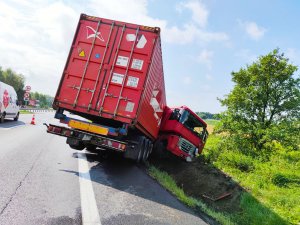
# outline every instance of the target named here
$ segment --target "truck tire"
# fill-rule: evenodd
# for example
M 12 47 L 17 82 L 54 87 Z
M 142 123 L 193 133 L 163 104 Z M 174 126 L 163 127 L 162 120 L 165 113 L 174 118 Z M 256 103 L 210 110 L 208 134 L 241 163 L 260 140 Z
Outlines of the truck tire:
M 74 144 L 69 144 L 69 145 L 72 149 L 79 150 L 83 150 L 85 147 L 83 144 L 73 145 Z
M 70 145 L 69 146 L 73 149 L 78 150 L 82 150 L 86 147 L 85 146 L 82 141 L 72 138 L 67 138 L 66 143 Z
M 143 157 L 145 146 L 145 142 L 146 138 L 143 136 L 138 136 L 137 139 L 138 144 L 135 144 L 133 148 L 130 147 L 125 151 L 124 156 L 125 158 L 130 159 L 138 163 L 140 163 Z
M 18 113 L 14 119 L 14 121 L 18 121 L 19 117 L 19 111 Z
M 0 123 L 4 123 L 5 116 L 4 112 L 0 117 Z
M 146 162 L 152 150 L 152 142 L 148 139 L 146 139 L 145 142 L 145 146 L 143 154 L 142 161 L 144 163 Z
M 98 152 L 96 150 L 97 147 L 94 145 L 86 145 L 86 150 L 90 152 L 94 153 Z
M 166 159 L 168 156 L 166 148 L 167 146 L 167 142 L 165 141 L 159 140 L 157 141 L 156 141 L 153 147 L 153 153 L 152 155 L 157 158 L 160 159 Z
M 151 153 L 152 153 L 153 147 L 153 142 L 151 141 L 149 141 L 149 149 L 147 157 L 148 159 Z

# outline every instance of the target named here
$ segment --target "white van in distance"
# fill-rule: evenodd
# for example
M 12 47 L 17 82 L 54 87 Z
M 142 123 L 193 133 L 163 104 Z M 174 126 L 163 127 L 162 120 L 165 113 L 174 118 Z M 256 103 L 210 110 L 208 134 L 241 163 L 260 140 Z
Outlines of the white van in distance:
M 0 123 L 3 123 L 5 118 L 12 118 L 16 121 L 18 120 L 19 116 L 19 109 L 17 96 L 16 92 L 13 87 L 9 85 L 2 82 L 0 82 Z

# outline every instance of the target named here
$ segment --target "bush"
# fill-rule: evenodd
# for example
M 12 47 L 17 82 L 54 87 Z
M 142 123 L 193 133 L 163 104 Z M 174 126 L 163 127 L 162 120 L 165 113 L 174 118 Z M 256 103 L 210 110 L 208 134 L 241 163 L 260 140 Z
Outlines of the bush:
M 277 186 L 280 187 L 287 187 L 288 185 L 291 181 L 289 178 L 282 174 L 274 174 L 272 178 L 272 183 Z
M 272 183 L 277 186 L 280 187 L 288 187 L 290 183 L 291 184 L 294 184 L 299 185 L 300 183 L 300 178 L 292 175 L 283 174 L 279 173 L 277 173 L 272 176 Z
M 254 170 L 255 168 L 253 161 L 253 159 L 251 156 L 247 156 L 243 154 L 236 152 L 229 151 L 224 154 L 223 153 L 224 158 L 223 161 L 226 165 L 239 170 L 243 172 L 249 172 Z

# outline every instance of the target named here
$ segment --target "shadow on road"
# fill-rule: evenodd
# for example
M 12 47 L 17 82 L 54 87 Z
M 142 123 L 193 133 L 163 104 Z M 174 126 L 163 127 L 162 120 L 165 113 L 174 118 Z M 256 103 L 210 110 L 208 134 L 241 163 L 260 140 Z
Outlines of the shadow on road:
M 25 123 L 21 121 L 17 121 L 6 119 L 5 119 L 4 123 L 0 123 L 0 129 L 3 128 L 8 129 L 20 126 L 25 125 Z
M 94 154 L 86 153 L 87 160 L 97 164 L 89 169 L 91 180 L 100 184 L 149 200 L 192 215 L 198 215 L 208 223 L 211 224 L 217 224 L 217 223 L 202 213 L 194 210 L 190 210 L 174 198 L 150 177 L 147 175 L 143 166 L 138 166 L 134 163 L 124 159 L 120 156 L 115 154 L 103 157 L 103 156 Z M 195 185 L 198 185 L 197 195 L 193 195 L 189 190 L 194 185 L 182 187 L 186 193 L 203 201 L 217 211 L 226 212 L 234 216 L 236 214 L 244 214 L 247 221 L 252 221 L 251 212 L 245 212 L 239 207 L 241 200 L 242 193 L 247 193 L 249 204 L 255 204 L 256 210 L 261 211 L 263 216 L 267 215 L 279 224 L 289 224 L 284 219 L 279 216 L 273 211 L 265 206 L 257 200 L 254 197 L 221 171 L 214 167 L 203 163 L 194 173 L 199 175 L 199 170 L 201 170 L 203 176 L 200 176 L 200 183 L 193 178 Z M 236 193 L 234 198 L 226 198 L 219 202 L 214 202 L 202 197 L 203 191 L 202 193 L 201 186 L 206 186 L 212 191 L 217 191 L 225 189 L 228 191 L 231 186 L 234 191 L 238 189 L 239 193 Z M 173 162 L 163 163 L 165 168 L 161 168 L 170 174 L 174 173 L 179 174 L 182 170 L 186 170 L 186 163 L 181 163 L 176 160 L 176 169 L 168 170 L 168 168 L 174 168 Z M 67 172 L 73 173 L 79 177 L 78 171 L 64 171 Z M 209 183 L 208 179 L 215 179 L 209 177 L 218 177 L 218 181 L 212 180 Z M 73 153 L 73 157 L 78 158 L 78 154 L 83 154 L 85 153 Z M 219 178 L 224 176 L 224 180 Z M 207 173 L 206 178 L 203 174 Z M 190 170 L 188 173 L 193 174 Z M 210 168 L 204 168 L 208 166 Z M 210 184 L 217 183 L 214 185 Z
M 89 172 L 92 181 L 139 197 L 158 203 L 183 212 L 196 216 L 200 215 L 193 210 L 186 207 L 160 186 L 157 182 L 147 175 L 143 166 L 138 166 L 134 163 L 127 160 L 118 155 L 114 154 L 106 156 L 101 155 L 86 153 L 87 161 L 97 163 L 95 166 L 91 167 Z M 72 173 L 75 175 L 79 176 L 79 173 L 76 171 L 64 170 L 60 170 L 65 172 Z M 78 158 L 78 154 L 85 154 L 80 152 L 75 154 L 74 152 L 73 157 Z

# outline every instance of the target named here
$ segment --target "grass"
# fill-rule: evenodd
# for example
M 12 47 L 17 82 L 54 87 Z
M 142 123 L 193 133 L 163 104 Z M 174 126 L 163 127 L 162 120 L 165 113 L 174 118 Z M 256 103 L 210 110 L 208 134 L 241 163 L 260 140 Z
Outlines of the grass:
M 177 186 L 175 181 L 165 172 L 159 170 L 153 166 L 149 166 L 149 173 L 154 178 L 163 186 L 177 197 L 180 201 L 193 208 L 199 208 L 221 224 L 255 225 L 258 224 L 275 225 L 300 224 L 300 152 L 296 151 L 288 150 L 279 145 L 274 145 L 274 150 L 275 154 L 271 155 L 268 161 L 245 155 L 239 151 L 227 151 L 222 145 L 224 138 L 215 134 L 211 134 L 203 152 L 206 159 L 216 167 L 231 176 L 233 180 L 239 183 L 246 191 L 241 194 L 240 211 L 232 214 L 217 212 L 212 209 L 199 200 L 186 195 L 181 188 Z M 215 120 L 207 120 L 212 129 L 219 122 Z
M 209 125 L 215 126 L 221 121 L 212 119 L 208 119 L 204 121 Z
M 205 121 L 207 124 L 207 129 L 210 135 L 211 133 L 212 135 L 215 126 L 220 122 L 219 120 L 209 119 L 205 120 Z
M 227 162 L 220 159 L 215 162 L 215 165 L 233 177 L 257 199 L 276 214 L 282 218 L 293 224 L 299 224 L 300 220 L 300 176 L 299 178 L 300 170 L 300 163 L 289 163 L 282 157 L 278 155 L 274 155 L 269 162 L 263 162 L 259 160 L 253 159 L 251 163 L 254 168 L 252 171 L 248 172 L 241 171 L 240 169 L 233 165 L 228 164 Z M 255 218 L 259 218 L 262 210 L 252 210 L 251 216 Z M 242 208 L 247 211 L 253 207 L 253 204 L 251 205 L 244 203 Z M 269 224 L 285 224 L 276 222 L 273 218 L 269 218 L 270 220 Z M 224 156 L 221 155 L 220 158 Z
M 20 114 L 31 114 L 33 113 L 26 110 L 19 110 Z
M 173 194 L 182 202 L 188 206 L 195 209 L 199 209 L 214 219 L 221 224 L 228 225 L 255 225 L 259 224 L 270 225 L 286 225 L 291 224 L 275 213 L 270 207 L 263 204 L 249 193 L 245 192 L 242 193 L 240 205 L 241 210 L 242 211 L 230 214 L 228 213 L 217 212 L 208 206 L 200 200 L 186 195 L 182 189 L 176 185 L 176 183 L 173 178 L 169 176 L 166 172 L 158 170 L 155 166 L 149 166 L 149 174 L 161 184 L 165 188 Z
M 258 158 L 247 156 L 237 150 L 226 150 L 222 144 L 223 138 L 220 136 L 212 134 L 209 137 L 203 152 L 206 159 L 210 161 L 214 166 L 230 175 L 236 181 L 242 185 L 249 193 L 249 195 L 243 195 L 241 203 L 241 207 L 243 211 L 243 217 L 239 217 L 239 215 L 235 215 L 234 221 L 240 221 L 239 224 L 261 224 L 262 219 L 264 224 L 276 225 L 279 224 L 300 224 L 300 152 L 289 150 L 277 143 L 274 143 L 274 152 L 270 157 L 268 161 Z
M 155 179 L 164 187 L 173 194 L 181 201 L 188 206 L 192 208 L 198 208 L 203 212 L 210 216 L 220 223 L 222 224 L 231 225 L 235 224 L 230 217 L 230 216 L 223 213 L 217 212 L 210 208 L 204 203 L 199 200 L 192 197 L 186 195 L 182 189 L 176 185 L 176 183 L 172 177 L 171 177 L 165 172 L 159 170 L 155 167 L 150 165 L 149 170 L 149 174 Z

